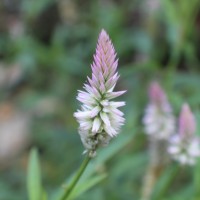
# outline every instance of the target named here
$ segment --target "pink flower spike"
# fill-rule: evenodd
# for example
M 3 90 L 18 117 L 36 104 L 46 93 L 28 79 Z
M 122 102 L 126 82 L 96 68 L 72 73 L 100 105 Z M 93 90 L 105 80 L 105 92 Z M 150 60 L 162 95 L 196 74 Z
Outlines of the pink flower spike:
M 199 137 L 195 136 L 196 126 L 195 118 L 193 114 L 190 109 L 189 105 L 186 102 L 182 107 L 179 119 L 179 126 L 178 133 L 173 136 L 169 141 L 169 146 L 168 151 L 172 158 L 177 161 L 182 165 L 193 165 L 197 162 L 197 158 L 199 158 L 200 156 L 200 142 Z
M 196 129 L 196 124 L 194 116 L 190 109 L 189 105 L 186 103 L 184 104 L 183 104 L 179 119 L 179 134 L 183 137 L 189 137 L 193 135 L 195 133 Z
M 175 118 L 173 114 L 172 109 L 167 99 L 167 97 L 164 91 L 158 83 L 154 81 L 150 84 L 149 91 L 149 97 L 150 101 L 145 111 L 145 114 L 143 118 L 143 122 L 145 127 L 145 133 L 151 137 L 152 137 L 157 140 L 168 140 L 171 135 L 174 134 L 175 130 Z
M 86 149 L 88 151 L 94 155 L 97 147 L 107 145 L 112 137 L 116 136 L 119 132 L 120 128 L 123 124 L 125 120 L 123 117 L 124 114 L 117 108 L 125 105 L 125 102 L 115 102 L 110 100 L 119 96 L 125 93 L 127 91 L 113 91 L 119 77 L 117 70 L 118 61 L 115 50 L 109 37 L 105 30 L 102 30 L 99 36 L 98 42 L 95 55 L 93 56 L 94 60 L 91 66 L 92 70 L 92 76 L 87 78 L 87 82 L 84 86 L 85 91 L 78 91 L 77 99 L 82 103 L 81 110 L 78 110 L 74 115 L 79 123 L 79 133 L 81 137 L 82 142 Z

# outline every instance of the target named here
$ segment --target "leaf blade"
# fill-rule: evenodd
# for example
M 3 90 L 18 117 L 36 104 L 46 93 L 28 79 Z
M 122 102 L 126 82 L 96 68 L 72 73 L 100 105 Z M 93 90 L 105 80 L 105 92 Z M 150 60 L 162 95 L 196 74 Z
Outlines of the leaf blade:
M 27 178 L 27 184 L 28 194 L 29 200 L 37 200 L 41 199 L 42 193 L 41 172 L 40 168 L 38 152 L 36 148 L 32 148 L 30 153 L 28 165 Z

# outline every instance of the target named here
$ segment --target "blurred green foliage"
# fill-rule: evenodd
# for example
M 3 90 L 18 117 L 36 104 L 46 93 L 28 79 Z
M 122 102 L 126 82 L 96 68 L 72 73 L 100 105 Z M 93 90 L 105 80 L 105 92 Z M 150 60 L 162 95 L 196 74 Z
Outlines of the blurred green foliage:
M 74 171 L 81 164 L 83 148 L 77 130 L 78 125 L 73 117 L 73 113 L 79 106 L 76 100 L 77 90 L 81 88 L 91 70 L 90 68 L 98 34 L 103 27 L 108 32 L 113 42 L 119 57 L 119 70 L 121 77 L 117 87 L 129 91 L 121 99 L 125 99 L 127 106 L 122 110 L 125 112 L 126 122 L 119 137 L 114 138 L 110 146 L 99 150 L 98 155 L 89 166 L 79 185 L 80 193 L 95 183 L 99 184 L 81 195 L 76 199 L 83 200 L 87 199 L 104 200 L 121 200 L 140 199 L 142 184 L 149 158 L 148 149 L 148 140 L 144 134 L 141 119 L 148 100 L 147 95 L 147 89 L 150 81 L 157 79 L 165 89 L 177 117 L 183 102 L 189 103 L 197 118 L 197 124 L 200 124 L 200 95 L 199 91 L 200 81 L 200 37 L 199 33 L 200 25 L 200 2 L 196 0 L 133 0 L 104 0 L 100 1 L 94 0 L 61 0 L 57 1 L 51 0 L 1 0 L 0 5 L 0 62 L 6 69 L 17 63 L 23 75 L 9 87 L 5 86 L 0 88 L 1 102 L 12 102 L 17 108 L 32 114 L 31 137 L 30 143 L 24 152 L 14 159 L 12 165 L 0 171 L 0 200 L 26 200 L 28 196 L 25 185 L 26 179 L 27 155 L 32 146 L 36 146 L 39 150 L 42 173 L 43 185 L 51 200 L 55 199 L 62 190 L 61 185 Z M 196 194 L 195 200 L 199 200 L 199 163 L 196 168 L 184 169 L 171 184 L 170 188 L 166 193 L 166 200 L 190 200 L 192 194 Z M 54 107 L 53 111 L 47 112 L 36 109 L 42 99 L 46 104 L 50 103 L 50 108 Z M 165 181 L 165 177 L 171 172 L 169 167 L 164 173 L 159 182 Z M 81 184 L 86 180 L 88 185 Z M 200 129 L 199 125 L 197 134 Z

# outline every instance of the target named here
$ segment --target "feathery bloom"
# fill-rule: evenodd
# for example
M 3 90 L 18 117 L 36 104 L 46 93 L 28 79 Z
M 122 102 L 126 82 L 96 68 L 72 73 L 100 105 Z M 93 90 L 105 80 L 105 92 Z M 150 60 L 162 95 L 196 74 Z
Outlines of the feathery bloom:
M 179 119 L 179 126 L 178 133 L 170 138 L 169 143 L 168 151 L 172 158 L 177 161 L 184 165 L 193 165 L 196 163 L 196 159 L 200 156 L 200 143 L 199 139 L 195 135 L 196 128 L 196 124 L 194 116 L 190 109 L 190 108 L 187 103 L 183 104 Z
M 121 91 L 115 92 L 113 91 L 119 77 L 117 70 L 118 60 L 116 56 L 115 50 L 111 41 L 107 33 L 103 29 L 99 36 L 99 37 L 93 64 L 91 65 L 92 71 L 92 78 L 87 77 L 88 81 L 84 86 L 85 91 L 79 91 L 77 98 L 82 104 L 81 109 L 74 113 L 74 115 L 79 123 L 79 133 L 84 146 L 91 154 L 91 157 L 95 155 L 97 147 L 107 145 L 112 137 L 116 136 L 119 132 L 120 128 L 124 123 L 125 119 L 123 118 L 123 114 L 118 108 L 125 105 L 125 102 L 119 102 L 111 101 L 111 99 L 115 98 L 125 93 L 127 91 Z
M 150 101 L 145 111 L 145 116 L 143 117 L 143 121 L 145 128 L 145 130 L 146 134 L 151 136 L 155 139 L 161 140 L 164 139 L 168 139 L 169 136 L 174 133 L 175 129 L 175 119 L 173 115 L 171 107 L 168 101 L 165 93 L 157 82 L 152 82 L 149 89 L 149 97 Z

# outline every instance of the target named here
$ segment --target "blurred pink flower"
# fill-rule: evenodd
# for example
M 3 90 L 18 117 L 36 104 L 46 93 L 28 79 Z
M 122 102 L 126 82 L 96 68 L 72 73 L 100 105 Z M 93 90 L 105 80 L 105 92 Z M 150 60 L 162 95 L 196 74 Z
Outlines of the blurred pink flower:
M 183 137 L 188 137 L 193 136 L 193 135 L 196 130 L 196 124 L 194 116 L 190 109 L 188 104 L 185 103 L 182 107 L 182 108 L 179 119 L 179 134 Z
M 125 120 L 123 117 L 124 114 L 117 108 L 125 105 L 125 102 L 115 102 L 110 100 L 119 96 L 125 93 L 127 91 L 121 91 L 115 92 L 113 91 L 119 77 L 117 70 L 118 60 L 116 59 L 116 55 L 115 50 L 113 46 L 107 33 L 103 29 L 99 36 L 99 37 L 93 64 L 91 65 L 92 71 L 92 76 L 90 79 L 88 76 L 88 82 L 84 86 L 85 91 L 79 91 L 77 98 L 82 104 L 81 109 L 77 111 L 74 115 L 79 123 L 80 124 L 79 131 L 82 141 L 86 149 L 87 150 L 95 152 L 95 151 L 98 146 L 103 146 L 109 143 L 110 139 L 118 134 L 120 129 L 121 125 L 123 125 Z
M 149 96 L 151 103 L 156 104 L 159 106 L 162 106 L 162 104 L 166 103 L 167 100 L 165 92 L 163 90 L 158 83 L 154 81 L 154 82 L 151 83 L 149 90 Z
M 172 158 L 177 161 L 184 165 L 188 164 L 189 165 L 193 165 L 196 163 L 196 159 L 200 156 L 200 143 L 199 139 L 195 135 L 196 128 L 196 124 L 194 116 L 190 109 L 189 105 L 187 104 L 183 104 L 179 119 L 179 126 L 178 133 L 172 137 L 170 138 L 168 151 Z
M 144 125 L 146 134 L 151 136 L 155 139 L 168 139 L 169 136 L 174 133 L 175 129 L 175 119 L 173 115 L 171 107 L 168 101 L 165 93 L 158 83 L 156 82 L 152 82 L 149 89 L 149 97 L 150 101 L 145 111 L 145 114 L 143 120 Z

